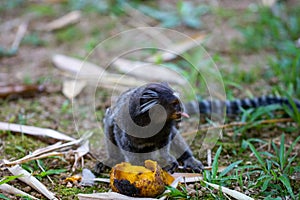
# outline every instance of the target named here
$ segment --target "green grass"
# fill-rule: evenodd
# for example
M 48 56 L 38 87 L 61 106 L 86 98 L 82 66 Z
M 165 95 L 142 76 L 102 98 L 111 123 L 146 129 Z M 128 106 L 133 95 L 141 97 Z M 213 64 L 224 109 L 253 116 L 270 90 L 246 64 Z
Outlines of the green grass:
M 275 76 L 278 80 L 279 87 L 285 90 L 290 86 L 292 86 L 295 96 L 299 98 L 300 96 L 300 49 L 295 45 L 295 41 L 299 38 L 300 26 L 300 14 L 298 12 L 300 5 L 288 9 L 284 3 L 278 3 L 276 7 L 277 12 L 272 12 L 272 9 L 265 7 L 259 7 L 257 13 L 249 13 L 257 17 L 250 17 L 250 21 L 246 19 L 243 24 L 238 26 L 239 29 L 243 36 L 243 40 L 238 45 L 238 49 L 242 48 L 245 52 L 266 51 L 273 52 L 274 56 L 268 58 L 269 68 L 264 75 L 264 78 L 270 79 Z M 249 17 L 247 14 L 245 18 Z
M 255 199 L 265 197 L 269 199 L 290 197 L 295 199 L 300 197 L 299 188 L 298 184 L 292 178 L 295 173 L 299 173 L 300 169 L 299 164 L 299 158 L 298 158 L 294 148 L 300 142 L 300 135 L 286 148 L 285 134 L 282 134 L 280 138 L 280 143 L 278 144 L 273 141 L 269 142 L 255 138 L 244 140 L 239 147 L 240 151 L 235 157 L 243 158 L 243 160 L 232 161 L 225 169 L 218 173 L 220 159 L 222 156 L 222 146 L 219 147 L 216 152 L 213 161 L 211 171 L 205 170 L 203 174 L 204 181 L 205 181 L 229 188 L 239 187 L 242 194 L 251 191 L 250 196 Z M 209 198 L 228 199 L 221 191 L 217 192 L 208 188 L 211 188 L 203 182 L 201 182 L 202 187 L 209 189 L 200 198 Z M 188 191 L 184 188 L 177 189 L 173 189 L 169 195 L 174 199 L 183 197 L 188 198 Z M 259 148 L 263 145 L 269 146 L 272 148 L 267 151 Z M 250 157 L 249 156 L 252 152 L 254 159 Z M 251 160 L 251 164 L 247 163 Z
M 33 33 L 29 34 L 25 35 L 25 36 L 22 41 L 22 44 L 25 44 L 34 46 L 38 47 L 36 46 L 44 46 L 48 43 L 42 39 L 41 38 L 38 33 Z
M 195 3 L 191 2 L 182 1 L 178 1 L 175 9 L 169 10 L 160 10 L 143 4 L 139 4 L 136 8 L 145 14 L 159 21 L 160 21 L 160 26 L 168 28 L 173 28 L 182 25 L 186 26 L 190 28 L 198 29 L 202 27 L 202 23 L 200 19 L 201 16 L 209 12 L 209 7 L 203 4 L 197 5 Z
M 55 33 L 57 41 L 58 42 L 62 42 L 66 43 L 67 42 L 69 43 L 74 42 L 81 39 L 83 37 L 83 33 L 82 30 L 81 30 L 75 26 L 70 26 L 66 28 L 61 30 L 56 31 Z
M 261 195 L 268 197 L 273 197 L 275 196 L 284 198 L 286 196 L 291 196 L 294 200 L 296 196 L 300 197 L 300 193 L 294 189 L 297 185 L 291 186 L 291 177 L 295 172 L 299 172 L 299 167 L 292 165 L 296 160 L 297 154 L 292 155 L 293 150 L 296 145 L 300 140 L 300 135 L 287 149 L 285 146 L 285 136 L 283 133 L 280 140 L 279 148 L 272 140 L 271 145 L 273 153 L 268 152 L 270 151 L 265 151 L 259 152 L 251 142 L 251 139 L 243 142 L 245 143 L 244 147 L 246 146 L 250 148 L 252 152 L 255 156 L 257 160 L 256 169 L 255 171 L 248 172 L 249 177 L 253 176 L 255 177 L 251 180 L 255 182 L 251 187 L 260 188 Z
M 188 192 L 186 188 L 182 186 L 178 186 L 181 188 L 179 189 L 173 187 L 167 186 L 166 185 L 166 189 L 170 190 L 170 191 L 167 195 L 169 198 L 174 199 L 188 199 L 192 198 L 188 195 Z
M 239 119 L 247 124 L 243 126 L 234 128 L 234 141 L 239 142 L 242 137 L 246 139 L 238 146 L 228 145 L 223 141 L 219 141 L 218 144 L 226 146 L 226 152 L 232 154 L 232 158 L 238 158 L 243 160 L 232 159 L 227 168 L 221 172 L 217 172 L 223 155 L 221 155 L 222 149 L 221 147 L 216 151 L 211 171 L 204 171 L 204 180 L 230 188 L 239 187 L 242 193 L 249 192 L 251 197 L 255 198 L 278 199 L 282 199 L 288 197 L 292 199 L 300 199 L 299 187 L 296 181 L 292 179 L 294 173 L 299 173 L 300 167 L 295 146 L 299 144 L 300 136 L 296 137 L 291 144 L 286 147 L 287 143 L 286 138 L 294 137 L 298 135 L 300 122 L 300 115 L 292 99 L 300 96 L 300 49 L 295 46 L 295 40 L 299 38 L 300 20 L 300 14 L 294 9 L 288 9 L 283 5 L 279 5 L 282 14 L 288 15 L 285 19 L 273 14 L 270 8 L 258 7 L 258 11 L 249 11 L 245 12 L 240 21 L 239 29 L 243 36 L 243 40 L 239 43 L 234 43 L 241 53 L 253 53 L 268 52 L 269 56 L 265 58 L 269 65 L 269 69 L 265 70 L 260 66 L 256 66 L 246 71 L 240 70 L 238 56 L 232 56 L 235 62 L 234 69 L 230 71 L 222 70 L 222 73 L 228 99 L 234 99 L 237 93 L 243 93 L 250 97 L 256 96 L 256 94 L 246 93 L 245 88 L 248 85 L 255 84 L 259 77 L 266 79 L 266 83 L 271 82 L 275 77 L 276 85 L 272 86 L 270 93 L 279 94 L 289 99 L 291 107 L 274 105 L 253 109 L 244 110 Z M 197 71 L 185 70 L 185 76 L 194 86 L 206 84 L 201 79 Z M 174 199 L 187 198 L 194 198 L 188 195 L 187 187 L 172 189 L 169 195 Z M 267 124 L 262 124 L 261 121 L 289 117 L 293 119 L 295 123 L 287 125 L 273 123 Z M 219 199 L 228 199 L 221 193 L 210 189 L 200 197 L 202 198 Z M 279 145 L 273 141 L 269 142 L 259 137 L 267 133 L 270 133 L 271 138 L 281 133 Z M 185 61 L 177 61 L 175 66 L 170 66 L 179 70 L 191 68 Z M 201 59 L 201 54 L 192 51 L 187 53 L 187 57 L 193 60 Z M 230 19 L 233 14 L 226 12 L 222 12 L 219 10 L 218 12 Z M 260 148 L 263 144 L 272 147 L 266 150 Z M 258 135 L 257 137 L 249 139 L 250 134 Z M 229 138 L 231 144 L 233 138 Z M 247 157 L 252 153 L 253 157 Z M 203 183 L 203 187 L 209 187 Z
M 2 11 L 11 10 L 15 8 L 23 5 L 26 1 L 24 0 L 3 0 L 5 1 L 1 1 L 0 4 L 0 11 Z
M 22 175 L 17 175 L 19 176 L 7 176 L 1 179 L 0 181 L 0 185 L 7 183 L 20 177 L 22 177 Z
M 9 132 L 6 132 L 0 131 L 0 134 L 1 138 L 5 137 L 5 139 L 7 142 L 5 146 L 4 147 L 4 155 L 1 155 L 0 158 L 3 159 L 4 157 L 2 156 L 6 156 L 5 158 L 8 159 L 13 158 L 15 159 L 20 158 L 26 155 L 29 151 L 33 151 L 38 148 L 46 145 L 39 141 L 38 142 L 32 138 L 24 135 L 20 133 L 21 134 L 13 134 Z
M 35 3 L 37 4 L 30 4 L 27 8 L 27 12 L 30 13 L 34 13 L 39 16 L 42 17 L 50 16 L 54 16 L 56 13 L 54 8 L 55 7 L 50 4 L 41 4 Z
M 123 7 L 129 1 L 125 0 L 102 0 L 100 4 L 99 1 L 95 0 L 88 0 L 82 1 L 72 0 L 68 0 L 66 4 L 66 9 L 77 10 L 81 10 L 87 13 L 91 13 L 92 12 L 101 14 L 119 16 L 125 14 Z

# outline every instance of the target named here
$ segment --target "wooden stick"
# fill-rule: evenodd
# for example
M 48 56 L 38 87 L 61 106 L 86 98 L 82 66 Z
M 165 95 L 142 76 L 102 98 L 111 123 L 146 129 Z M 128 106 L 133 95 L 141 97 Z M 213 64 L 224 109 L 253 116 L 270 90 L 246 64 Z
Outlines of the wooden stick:
M 217 129 L 222 129 L 234 127 L 239 126 L 244 126 L 249 125 L 252 123 L 244 122 L 232 122 L 234 123 L 227 124 L 211 127 L 205 128 L 201 128 L 198 130 L 194 130 L 190 132 L 183 133 L 182 136 L 188 136 L 196 134 L 199 131 L 205 131 Z M 291 118 L 282 118 L 278 119 L 273 119 L 263 120 L 258 123 L 259 124 L 270 124 L 277 123 L 290 122 L 295 121 Z
M 26 33 L 28 24 L 29 23 L 26 22 L 22 23 L 19 27 L 14 41 L 11 47 L 11 49 L 17 50 L 18 49 L 21 42 Z
M 49 152 L 51 153 L 46 153 L 39 156 L 35 156 L 35 155 L 31 157 L 30 156 L 26 157 L 26 156 L 20 159 L 14 161 L 8 162 L 10 161 L 5 162 L 6 165 L 10 165 L 10 166 L 12 165 L 21 164 L 29 161 L 36 160 L 52 156 L 63 156 L 64 154 L 60 152 Z

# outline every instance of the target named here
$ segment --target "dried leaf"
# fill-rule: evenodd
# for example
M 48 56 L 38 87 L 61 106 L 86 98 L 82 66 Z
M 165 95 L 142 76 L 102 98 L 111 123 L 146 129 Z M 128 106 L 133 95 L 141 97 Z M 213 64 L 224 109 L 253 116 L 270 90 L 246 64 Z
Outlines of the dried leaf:
M 0 130 L 16 132 L 32 135 L 37 136 L 48 137 L 53 138 L 59 140 L 72 141 L 76 140 L 75 139 L 57 131 L 50 129 L 24 125 L 16 124 L 12 123 L 0 122 Z
M 20 195 L 22 196 L 26 196 L 31 198 L 32 199 L 36 200 L 39 199 L 35 197 L 20 190 L 8 184 L 1 184 L 0 187 L 0 191 L 3 191 L 7 193 L 20 196 Z
M 50 155 L 60 155 L 60 153 L 54 152 L 52 152 L 61 149 L 63 149 L 74 146 L 75 145 L 84 144 L 92 134 L 93 133 L 88 133 L 84 135 L 79 139 L 69 142 L 63 144 L 60 142 L 57 143 L 46 147 L 45 148 L 41 148 L 36 150 L 30 154 L 25 156 L 22 158 L 15 161 L 10 161 L 4 160 L 4 164 L 9 165 L 13 165 L 18 163 L 22 163 L 29 160 L 33 160 Z
M 92 63 L 74 58 L 59 54 L 53 56 L 52 60 L 55 66 L 60 69 L 66 71 L 70 73 L 75 77 L 78 76 L 78 78 L 87 78 L 89 77 L 93 79 L 95 78 L 98 79 L 100 75 L 105 75 L 106 73 L 104 69 Z
M 179 182 L 184 183 L 184 182 L 187 183 L 199 182 L 199 181 L 203 180 L 203 176 L 201 174 L 193 173 L 176 173 L 172 174 L 172 176 L 177 179 L 180 178 L 179 181 Z
M 131 197 L 114 192 L 105 192 L 107 193 L 102 193 L 84 194 L 78 194 L 78 196 L 79 200 L 93 200 L 97 199 L 104 200 L 116 200 L 114 199 L 123 200 L 158 200 L 154 198 L 141 198 Z
M 20 180 L 33 188 L 38 191 L 42 194 L 49 199 L 53 200 L 57 200 L 57 199 L 53 193 L 47 189 L 45 185 L 44 185 L 38 180 L 28 172 L 18 165 L 14 165 L 16 166 L 10 167 L 7 169 L 14 175 L 22 175 L 24 176 L 17 178 Z
M 95 178 L 94 181 L 108 183 L 110 183 L 110 179 L 108 178 Z
M 100 87 L 112 89 L 116 90 L 121 91 L 127 90 L 129 88 L 139 86 L 145 84 L 145 82 L 141 80 L 137 80 L 136 78 L 118 74 L 113 74 L 106 71 L 101 67 L 87 61 L 84 61 L 63 55 L 55 55 L 52 59 L 55 66 L 60 69 L 65 71 L 71 75 L 71 77 L 77 80 L 83 80 L 90 84 L 94 86 L 96 83 Z
M 203 182 L 212 187 L 215 189 L 220 190 L 224 193 L 225 193 L 235 198 L 235 199 L 242 200 L 254 200 L 254 199 L 244 194 L 234 190 L 232 190 L 223 186 L 222 186 L 215 184 L 210 183 L 205 181 L 203 181 Z
M 136 77 L 143 80 L 154 81 L 164 82 L 175 83 L 181 85 L 186 85 L 187 83 L 185 79 L 184 78 L 174 71 L 170 69 L 149 63 L 137 61 L 132 61 L 124 59 L 118 58 L 117 60 L 113 62 L 113 66 L 120 71 L 126 74 L 128 74 Z
M 73 11 L 65 15 L 60 18 L 53 21 L 38 29 L 46 31 L 52 31 L 56 30 L 61 29 L 72 24 L 78 23 L 81 17 L 81 12 L 79 11 Z
M 75 155 L 75 159 L 72 169 L 73 173 L 75 171 L 78 161 L 78 160 L 88 153 L 89 153 L 89 141 L 85 141 L 83 144 L 74 151 Z
M 274 0 L 262 0 L 262 4 L 265 6 L 270 7 L 274 6 L 274 4 L 278 1 Z
M 63 93 L 68 99 L 72 100 L 74 98 L 79 94 L 80 94 L 83 89 L 86 85 L 86 83 L 85 81 L 77 80 L 65 80 L 63 83 Z
M 177 56 L 182 54 L 187 51 L 197 46 L 203 42 L 206 36 L 205 34 L 201 34 L 197 35 L 188 40 L 182 41 L 180 43 L 164 48 L 170 51 L 159 52 L 145 60 L 148 62 L 156 62 L 157 60 L 164 61 L 169 61 L 176 58 Z

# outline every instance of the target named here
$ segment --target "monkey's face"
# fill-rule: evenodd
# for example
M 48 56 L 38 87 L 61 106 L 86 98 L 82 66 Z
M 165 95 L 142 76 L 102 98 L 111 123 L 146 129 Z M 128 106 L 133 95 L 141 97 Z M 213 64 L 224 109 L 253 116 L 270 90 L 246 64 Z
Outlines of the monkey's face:
M 180 101 L 179 97 L 168 85 L 161 83 L 153 83 L 146 86 L 140 98 L 140 112 L 143 113 L 149 112 L 151 109 L 158 105 L 165 110 L 165 112 L 167 115 L 167 120 L 173 120 L 180 121 L 182 117 L 182 116 L 187 117 L 189 116 L 187 114 L 183 112 L 182 105 Z

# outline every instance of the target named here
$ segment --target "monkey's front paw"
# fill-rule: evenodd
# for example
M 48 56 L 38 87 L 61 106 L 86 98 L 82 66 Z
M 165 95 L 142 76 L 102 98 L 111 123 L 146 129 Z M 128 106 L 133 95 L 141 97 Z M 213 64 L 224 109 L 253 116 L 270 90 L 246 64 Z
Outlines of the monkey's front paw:
M 95 166 L 94 168 L 94 172 L 97 176 L 98 175 L 102 173 L 105 172 L 105 171 L 110 169 L 110 167 L 106 165 L 102 162 L 98 161 Z
M 169 172 L 169 173 L 173 174 L 178 167 L 179 165 L 177 161 L 176 160 L 171 162 L 166 166 L 162 168 L 164 169 L 164 170 Z
M 196 173 L 199 173 L 203 171 L 204 167 L 202 163 L 193 157 L 191 157 L 187 158 L 187 159 L 183 161 L 183 166 L 185 170 L 190 170 Z

